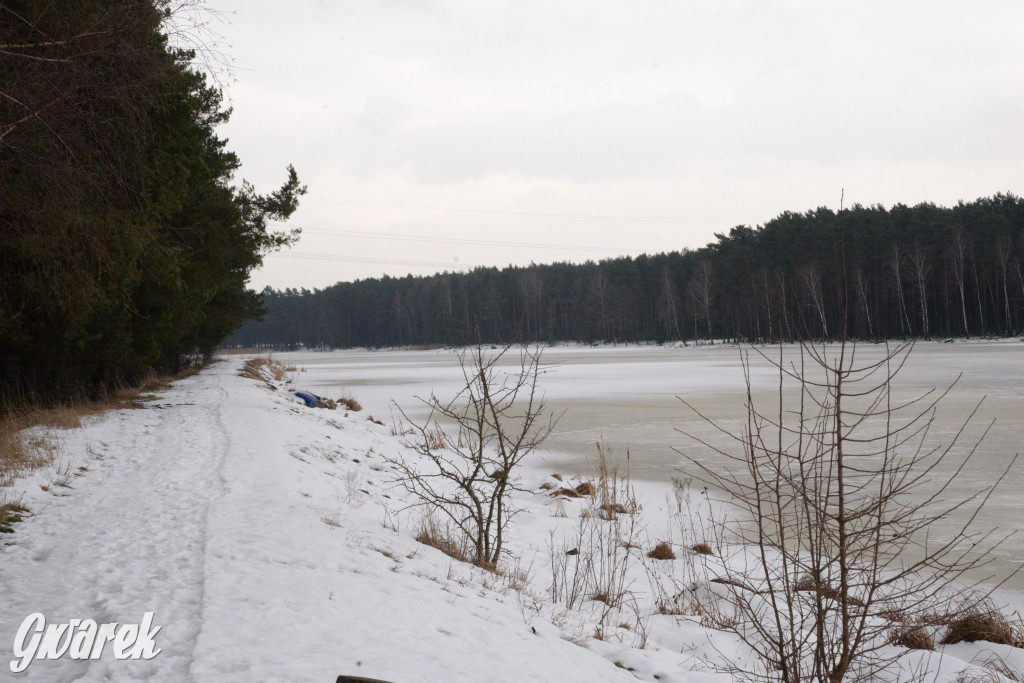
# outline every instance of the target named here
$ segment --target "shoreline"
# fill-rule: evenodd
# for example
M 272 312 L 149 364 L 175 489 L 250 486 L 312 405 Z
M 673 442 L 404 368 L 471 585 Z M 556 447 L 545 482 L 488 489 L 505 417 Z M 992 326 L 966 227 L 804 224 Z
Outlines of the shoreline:
M 708 580 L 720 574 L 723 559 L 690 552 L 702 516 L 700 495 L 690 495 L 688 514 L 669 515 L 677 504 L 670 487 L 637 481 L 638 505 L 612 525 L 589 513 L 596 500 L 550 496 L 551 488 L 581 482 L 565 471 L 559 484 L 550 462 L 540 457 L 520 470 L 525 491 L 514 500 L 523 511 L 508 532 L 508 563 L 498 575 L 455 560 L 416 541 L 418 517 L 392 481 L 390 461 L 414 457 L 389 426 L 368 421 L 367 413 L 305 409 L 286 380 L 238 378 L 241 360 L 227 360 L 167 388 L 143 409 L 114 411 L 88 420 L 84 428 L 64 434 L 63 459 L 54 469 L 18 481 L 31 512 L 1 548 L 0 587 L 7 598 L 0 606 L 0 646 L 8 647 L 15 627 L 31 612 L 43 612 L 51 623 L 74 617 L 127 622 L 154 611 L 162 655 L 150 661 L 33 662 L 23 680 L 133 676 L 161 680 L 329 679 L 343 673 L 395 681 L 560 680 L 731 681 L 709 665 L 748 655 L 728 632 L 712 628 L 692 605 L 667 614 L 658 612 L 657 576 L 665 588 L 697 580 L 700 609 L 727 616 L 729 590 Z M 572 607 L 552 596 L 552 577 L 583 529 L 617 544 L 629 535 L 638 550 L 616 555 L 625 591 L 617 608 L 581 595 Z M 940 668 L 968 661 L 982 650 L 995 650 L 1024 670 L 1024 650 L 980 644 L 947 646 Z M 644 555 L 660 541 L 670 541 L 678 559 L 655 561 Z M 72 472 L 66 486 L 45 486 L 61 472 Z

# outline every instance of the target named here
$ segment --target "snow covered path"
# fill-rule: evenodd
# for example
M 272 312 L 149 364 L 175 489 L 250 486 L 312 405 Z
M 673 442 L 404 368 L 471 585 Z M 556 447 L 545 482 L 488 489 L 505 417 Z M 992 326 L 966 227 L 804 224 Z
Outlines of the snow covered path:
M 115 411 L 86 420 L 85 428 L 59 432 L 61 456 L 56 468 L 38 471 L 14 484 L 31 513 L 0 545 L 0 680 L 49 681 L 151 680 L 156 681 L 332 681 L 340 673 L 402 681 L 636 680 L 610 660 L 564 640 L 550 621 L 535 620 L 507 593 L 483 588 L 447 557 L 382 524 L 387 491 L 382 451 L 398 447 L 388 428 L 368 422 L 363 415 L 300 408 L 288 394 L 237 376 L 240 362 L 232 358 L 175 384 L 143 409 Z M 28 614 L 42 612 L 50 625 L 77 619 L 136 624 L 153 611 L 160 655 L 148 661 L 117 661 L 108 645 L 101 661 L 34 661 L 23 674 L 10 673 L 15 633 Z
M 25 680 L 102 680 L 121 675 L 158 680 L 186 680 L 202 622 L 208 517 L 211 504 L 221 496 L 225 487 L 220 471 L 228 444 L 223 418 L 227 395 L 217 370 L 184 380 L 144 410 L 122 410 L 99 418 L 91 427 L 68 434 L 68 439 L 85 437 L 90 458 L 63 464 L 77 474 L 66 487 L 45 483 L 52 493 L 32 491 L 25 501 L 35 515 L 18 528 L 11 545 L 4 549 L 0 582 L 0 641 L 8 649 L 20 624 L 32 612 L 43 612 L 49 624 L 89 618 L 98 622 L 139 623 L 145 611 L 156 612 L 156 624 L 163 626 L 156 639 L 163 652 L 150 662 L 80 661 L 35 662 L 23 676 Z

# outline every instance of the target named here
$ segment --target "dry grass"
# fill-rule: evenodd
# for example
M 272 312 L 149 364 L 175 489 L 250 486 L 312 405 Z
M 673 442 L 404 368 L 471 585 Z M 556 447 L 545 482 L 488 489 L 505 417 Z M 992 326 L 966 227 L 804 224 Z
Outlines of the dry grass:
M 110 390 L 91 400 L 81 399 L 51 405 L 7 404 L 0 408 L 0 486 L 9 484 L 11 480 L 54 462 L 59 450 L 58 442 L 50 436 L 42 435 L 29 436 L 25 431 L 34 427 L 45 427 L 51 429 L 75 429 L 82 426 L 82 419 L 106 411 L 124 409 L 144 408 L 145 402 L 153 398 L 153 392 L 164 388 L 174 381 L 198 373 L 199 368 L 172 375 L 147 374 L 137 386 L 126 386 Z
M 913 650 L 919 650 L 934 651 L 934 642 L 932 636 L 924 626 L 915 624 L 896 624 L 890 633 L 889 642 L 893 645 L 907 648 Z
M 422 544 L 435 548 L 452 558 L 464 562 L 471 562 L 470 553 L 454 537 L 449 528 L 439 522 L 432 516 L 428 515 L 422 519 L 416 533 L 415 539 Z
M 1001 657 L 993 653 L 986 657 L 980 657 L 972 660 L 971 664 L 975 665 L 1013 681 L 1024 682 L 1024 676 Z
M 620 503 L 615 503 L 610 502 L 600 505 L 598 509 L 602 512 L 602 518 L 607 520 L 613 518 L 611 517 L 617 514 L 629 514 L 630 510 L 624 505 Z
M 446 436 L 441 426 L 435 424 L 434 428 L 424 430 L 423 435 L 427 447 L 432 450 L 441 450 L 447 448 Z
M 732 587 L 752 593 L 757 593 L 758 591 L 741 581 L 737 579 L 729 577 L 717 577 L 710 579 L 709 583 L 714 583 Z
M 355 399 L 351 397 L 342 397 L 337 399 L 337 403 L 343 406 L 350 411 L 357 412 L 362 410 L 361 404 Z
M 109 410 L 144 407 L 146 402 L 154 398 L 153 392 L 166 388 L 171 382 L 196 374 L 202 368 L 192 368 L 178 373 L 160 375 L 153 373 L 145 375 L 137 386 L 125 386 L 107 391 L 92 400 L 81 399 L 54 405 L 38 406 L 27 404 L 8 404 L 0 407 L 0 486 L 9 484 L 12 480 L 33 470 L 53 463 L 58 455 L 59 445 L 51 436 L 40 435 L 30 436 L 25 431 L 35 427 L 44 427 L 53 430 L 75 429 L 81 426 L 83 418 Z
M 1012 667 L 1002 658 L 994 654 L 985 657 L 979 656 L 972 660 L 966 668 L 959 672 L 956 683 L 1002 683 L 1006 680 L 1024 682 L 1024 675 Z
M 555 497 L 561 496 L 571 498 L 581 498 L 595 495 L 596 491 L 596 487 L 592 482 L 584 481 L 574 488 L 565 487 L 561 487 L 551 491 L 550 496 Z
M 279 381 L 284 381 L 287 371 L 286 366 L 282 363 L 273 359 L 268 356 L 261 356 L 245 361 L 239 375 L 246 378 L 269 383 L 270 380 Z
M 798 592 L 816 592 L 823 597 L 840 603 L 842 597 L 839 590 L 828 584 L 823 581 L 815 582 L 814 578 L 808 575 L 803 575 L 794 585 L 794 590 Z M 855 596 L 848 594 L 846 598 L 848 604 L 855 606 L 862 607 L 864 602 Z
M 18 501 L 0 502 L 0 534 L 14 532 L 13 524 L 23 521 L 23 514 L 28 513 L 29 509 L 25 507 Z
M 657 544 L 652 550 L 647 553 L 647 557 L 658 560 L 673 560 L 677 558 L 670 543 L 662 541 Z
M 708 555 L 714 555 L 714 552 L 711 546 L 707 543 L 701 542 L 703 543 L 698 543 L 691 547 L 692 551 L 697 554 Z
M 995 605 L 987 600 L 959 614 L 947 624 L 949 629 L 942 641 L 943 645 L 964 642 L 974 642 L 979 640 L 1018 647 L 1024 646 L 1024 636 L 1021 632 L 1021 623 L 1013 624 Z
M 700 624 L 705 628 L 724 631 L 733 630 L 741 622 L 741 618 L 737 613 L 729 614 L 720 609 L 719 605 L 715 604 L 710 606 L 700 606 L 699 615 Z

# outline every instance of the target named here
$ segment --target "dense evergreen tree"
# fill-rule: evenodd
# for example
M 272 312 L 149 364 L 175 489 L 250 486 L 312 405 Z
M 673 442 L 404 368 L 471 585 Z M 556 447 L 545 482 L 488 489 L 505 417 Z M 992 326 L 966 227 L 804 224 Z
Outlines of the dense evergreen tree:
M 0 3 L 0 311 L 0 378 L 5 399 L 90 392 L 153 367 L 173 368 L 215 347 L 225 336 L 258 311 L 259 298 L 246 288 L 248 274 L 268 251 L 288 243 L 295 235 L 268 233 L 267 220 L 287 218 L 303 190 L 290 167 L 285 185 L 271 196 L 260 196 L 248 184 L 233 188 L 231 180 L 240 163 L 213 131 L 228 116 L 219 94 L 191 64 L 193 54 L 170 48 L 163 30 L 168 4 L 159 0 L 84 0 L 70 4 L 6 0 Z
M 854 206 L 842 212 L 843 240 L 838 213 L 823 207 L 803 214 L 787 212 L 759 227 L 737 226 L 703 249 L 575 264 L 560 263 L 415 277 L 370 279 L 338 284 L 316 291 L 265 291 L 269 313 L 263 323 L 248 323 L 228 340 L 229 344 L 325 347 L 461 344 L 471 342 L 474 321 L 487 341 L 555 341 L 608 342 L 728 339 L 761 341 L 799 338 L 830 339 L 844 328 L 843 292 L 848 292 L 847 327 L 861 339 L 949 336 L 1006 335 L 1020 333 L 1024 315 L 1024 200 L 1008 193 L 946 208 L 927 203 L 912 207 Z

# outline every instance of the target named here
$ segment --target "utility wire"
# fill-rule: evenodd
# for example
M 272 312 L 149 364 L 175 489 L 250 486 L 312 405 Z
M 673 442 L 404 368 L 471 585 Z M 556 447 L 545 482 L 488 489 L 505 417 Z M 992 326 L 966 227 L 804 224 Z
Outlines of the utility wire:
M 679 224 L 690 223 L 721 224 L 726 221 L 715 219 L 701 219 L 672 217 L 630 216 L 599 214 L 581 214 L 499 210 L 493 209 L 483 209 L 425 206 L 401 203 L 364 201 L 356 200 L 307 197 L 304 201 L 316 203 L 351 206 L 367 208 L 381 208 L 460 213 L 507 215 L 552 218 L 567 218 L 580 219 Z
M 458 244 L 482 246 L 509 247 L 519 247 L 537 249 L 576 250 L 598 251 L 613 253 L 623 253 L 636 250 L 618 247 L 601 247 L 590 245 L 552 244 L 473 239 L 433 236 L 420 236 L 407 234 L 353 230 L 333 227 L 324 228 L 297 226 L 305 233 L 347 236 L 375 239 L 408 241 L 443 244 Z
M 279 252 L 268 256 L 276 258 L 287 258 L 301 260 L 310 260 L 385 265 L 417 266 L 460 269 L 475 268 L 479 265 L 459 262 L 434 261 L 407 259 L 394 259 L 313 253 L 305 252 Z

